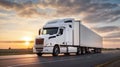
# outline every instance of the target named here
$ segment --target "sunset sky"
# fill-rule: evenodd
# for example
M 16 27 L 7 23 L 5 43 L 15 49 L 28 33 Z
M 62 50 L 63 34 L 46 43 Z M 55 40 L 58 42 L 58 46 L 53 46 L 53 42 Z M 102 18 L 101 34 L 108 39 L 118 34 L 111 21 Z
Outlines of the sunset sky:
M 16 48 L 27 48 L 29 43 L 31 47 L 32 46 L 34 38 L 38 35 L 38 31 L 47 21 L 55 19 L 64 18 L 74 18 L 78 20 L 81 20 L 83 24 L 97 33 L 103 37 L 103 47 L 106 48 L 120 48 L 120 0 L 0 0 L 0 49 L 5 49 L 9 47 Z M 29 42 L 30 41 L 32 42 Z

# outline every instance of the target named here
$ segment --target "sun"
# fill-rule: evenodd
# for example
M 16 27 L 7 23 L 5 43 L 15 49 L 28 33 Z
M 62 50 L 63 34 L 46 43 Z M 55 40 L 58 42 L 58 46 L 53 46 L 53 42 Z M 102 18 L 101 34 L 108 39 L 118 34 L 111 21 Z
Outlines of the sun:
M 32 37 L 25 36 L 21 39 L 25 41 L 25 45 L 28 46 L 30 45 L 30 41 L 32 40 Z

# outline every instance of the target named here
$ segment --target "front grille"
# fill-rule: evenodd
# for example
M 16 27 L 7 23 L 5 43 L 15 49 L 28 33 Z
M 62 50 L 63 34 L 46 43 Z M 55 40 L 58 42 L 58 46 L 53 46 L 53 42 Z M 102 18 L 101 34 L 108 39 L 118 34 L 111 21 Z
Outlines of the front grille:
M 43 44 L 44 43 L 44 39 L 36 39 L 36 44 Z

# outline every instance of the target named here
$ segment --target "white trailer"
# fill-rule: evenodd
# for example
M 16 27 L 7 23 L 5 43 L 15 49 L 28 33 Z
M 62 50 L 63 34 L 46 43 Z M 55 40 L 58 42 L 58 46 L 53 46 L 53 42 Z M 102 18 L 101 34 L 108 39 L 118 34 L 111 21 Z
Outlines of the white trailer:
M 99 53 L 101 52 L 102 44 L 102 37 L 98 35 L 83 25 L 82 25 L 80 21 L 77 21 L 71 18 L 66 18 L 68 19 L 59 19 L 51 21 L 45 24 L 42 29 L 39 30 L 39 37 L 38 35 L 35 39 L 34 47 L 33 48 L 33 52 L 34 52 L 39 56 L 43 55 L 41 54 L 45 54 L 49 53 L 53 55 L 54 56 L 58 56 L 58 54 L 63 53 L 66 55 L 69 55 L 71 53 L 76 53 L 78 55 L 88 53 L 94 52 L 95 53 Z

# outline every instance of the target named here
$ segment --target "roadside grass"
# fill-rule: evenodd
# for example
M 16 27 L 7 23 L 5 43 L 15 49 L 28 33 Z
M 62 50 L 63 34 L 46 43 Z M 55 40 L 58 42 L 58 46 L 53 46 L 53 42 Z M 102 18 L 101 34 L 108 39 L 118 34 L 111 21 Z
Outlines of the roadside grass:
M 33 54 L 33 53 L 32 49 L 0 49 L 0 56 L 7 55 L 14 55 L 27 54 Z

